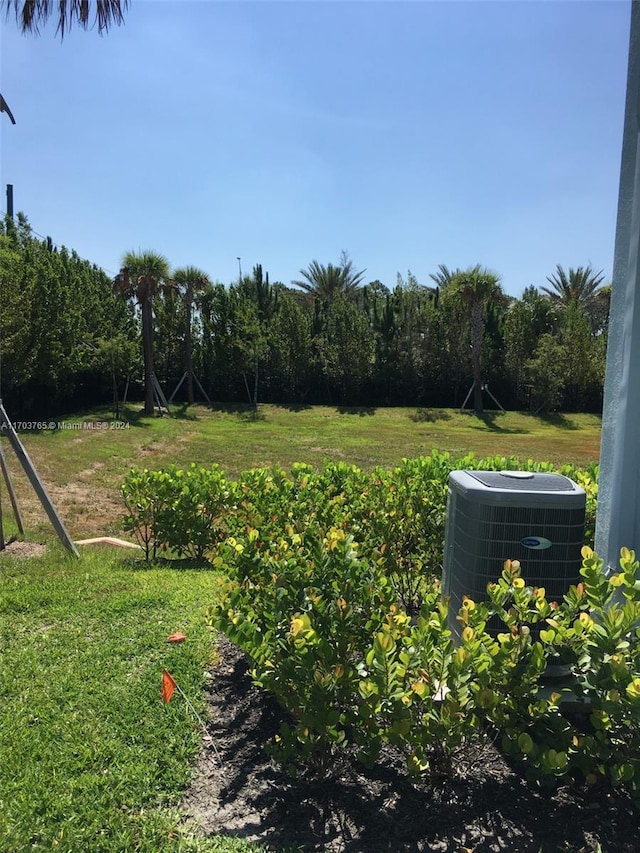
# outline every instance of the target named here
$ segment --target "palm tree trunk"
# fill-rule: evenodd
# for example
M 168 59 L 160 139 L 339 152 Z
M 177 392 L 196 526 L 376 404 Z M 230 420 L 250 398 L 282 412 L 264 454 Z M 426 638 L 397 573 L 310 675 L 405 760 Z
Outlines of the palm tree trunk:
M 482 386 L 482 370 L 481 357 L 484 326 L 483 319 L 483 306 L 481 302 L 475 302 L 472 307 L 471 322 L 471 338 L 472 356 L 474 403 L 474 410 L 477 415 L 483 415 Z
M 154 371 L 153 334 L 153 316 L 151 298 L 148 295 L 143 298 L 141 303 L 142 313 L 142 332 L 143 342 L 144 376 L 145 394 L 144 411 L 146 415 L 153 415 L 154 411 L 154 396 L 152 379 Z
M 186 323 L 185 334 L 185 360 L 187 388 L 187 399 L 189 405 L 193 405 L 195 401 L 194 397 L 192 359 L 192 315 L 193 291 L 189 288 L 185 296 Z
M 258 392 L 259 370 L 259 362 L 257 357 L 256 357 L 254 369 L 254 381 L 253 402 L 252 400 L 254 410 L 257 412 L 258 408 Z

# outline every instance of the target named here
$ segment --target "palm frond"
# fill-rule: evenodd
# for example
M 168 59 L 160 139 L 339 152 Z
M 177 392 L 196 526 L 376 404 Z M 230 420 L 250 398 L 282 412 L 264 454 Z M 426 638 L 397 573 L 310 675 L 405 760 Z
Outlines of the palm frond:
M 320 263 L 314 259 L 306 269 L 299 270 L 303 279 L 291 281 L 294 286 L 314 295 L 317 299 L 328 300 L 339 294 L 351 296 L 362 287 L 362 283 L 366 270 L 356 271 L 347 253 L 343 250 L 339 265 L 334 265 L 330 263 L 326 265 Z
M 8 116 L 13 125 L 17 124 L 16 123 L 15 119 L 7 103 L 2 95 L 0 93 L 0 112 L 5 112 Z
M 438 272 L 429 275 L 430 278 L 436 283 L 438 287 L 443 288 L 450 284 L 452 280 L 463 271 L 458 268 L 451 270 L 444 264 L 440 264 L 438 267 Z
M 589 308 L 603 286 L 605 277 L 602 270 L 596 273 L 590 266 L 565 269 L 558 264 L 554 273 L 546 279 L 552 287 L 541 287 L 540 290 L 553 302 L 562 307 L 567 307 L 575 302 L 585 309 Z
M 112 25 L 121 25 L 124 20 L 124 13 L 129 5 L 129 0 L 91 0 L 0 0 L 0 8 L 5 8 L 7 17 L 13 12 L 20 28 L 23 33 L 39 34 L 41 27 L 52 17 L 57 17 L 57 31 L 63 39 L 66 32 L 75 24 L 86 30 L 97 25 L 100 34 L 107 31 Z
M 188 266 L 175 270 L 172 277 L 173 281 L 181 288 L 189 288 L 194 292 L 201 290 L 211 283 L 210 278 L 206 272 L 194 266 Z
M 114 289 L 125 298 L 135 298 L 140 302 L 146 299 L 152 299 L 162 289 L 171 285 L 169 263 L 163 255 L 148 250 L 137 253 L 129 250 L 123 257 L 121 270 L 114 280 Z

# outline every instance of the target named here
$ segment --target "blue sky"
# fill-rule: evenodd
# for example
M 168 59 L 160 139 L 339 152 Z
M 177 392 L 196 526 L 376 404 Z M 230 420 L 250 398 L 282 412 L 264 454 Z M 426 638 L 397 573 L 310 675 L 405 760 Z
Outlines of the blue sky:
M 425 2 L 313 2 L 132 0 L 124 25 L 105 36 L 73 29 L 61 43 L 50 26 L 37 37 L 20 35 L 14 23 L 2 21 L 0 88 L 18 122 L 0 121 L 1 210 L 5 210 L 4 184 L 14 184 L 15 209 L 25 211 L 35 231 L 71 248 L 115 275 L 125 250 L 152 249 L 163 253 L 173 266 L 196 265 L 224 284 L 238 278 L 238 255 L 245 273 L 259 262 L 272 278 L 289 284 L 310 261 L 336 262 L 345 248 L 358 269 L 390 286 L 409 270 L 424 284 L 441 263 L 455 268 L 480 263 L 500 273 L 505 291 L 518 297 L 529 283 L 542 287 L 558 263 L 566 267 L 590 264 L 611 276 L 621 149 L 630 13 L 629 0 Z

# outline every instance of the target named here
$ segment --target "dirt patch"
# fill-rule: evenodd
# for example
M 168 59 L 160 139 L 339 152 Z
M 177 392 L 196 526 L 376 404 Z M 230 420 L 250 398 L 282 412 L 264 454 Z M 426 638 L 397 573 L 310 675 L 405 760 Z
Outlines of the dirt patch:
M 48 490 L 56 510 L 73 536 L 87 538 L 108 533 L 120 533 L 121 524 L 124 511 L 122 500 L 117 490 L 77 481 L 61 486 L 51 485 Z
M 354 761 L 341 761 L 326 780 L 291 778 L 269 760 L 262 746 L 278 731 L 283 715 L 277 703 L 251 683 L 244 656 L 225 639 L 221 637 L 219 662 L 208 698 L 210 722 L 198 765 L 183 804 L 187 817 L 205 836 L 230 835 L 260 842 L 277 852 L 287 846 L 306 851 L 397 853 L 404 851 L 434 851 L 464 853 L 561 853 L 590 853 L 600 848 L 607 853 L 631 853 L 639 850 L 637 837 L 638 815 L 624 795 L 602 791 L 585 799 L 584 792 L 567 787 L 544 793 L 527 785 L 489 741 L 460 756 L 458 774 L 444 785 L 414 784 L 403 775 L 400 757 L 389 752 L 377 769 L 368 772 Z
M 4 550 L 0 550 L 0 557 L 5 556 L 23 558 L 38 557 L 43 555 L 46 549 L 45 545 L 38 543 L 19 541 L 8 542 Z

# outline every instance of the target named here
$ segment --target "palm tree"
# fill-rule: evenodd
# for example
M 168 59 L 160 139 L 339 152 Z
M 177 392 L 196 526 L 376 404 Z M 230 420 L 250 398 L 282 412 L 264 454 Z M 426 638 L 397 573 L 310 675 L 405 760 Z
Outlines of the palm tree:
M 129 0 L 96 0 L 93 4 L 87 0 L 0 0 L 0 9 L 5 8 L 7 17 L 13 12 L 22 33 L 39 34 L 40 29 L 52 16 L 57 18 L 57 30 L 63 39 L 66 32 L 75 22 L 85 30 L 97 24 L 99 33 L 106 32 L 112 24 L 120 25 L 124 20 L 124 11 L 128 8 Z
M 151 416 L 154 411 L 153 377 L 154 371 L 153 328 L 153 299 L 161 289 L 170 286 L 169 273 L 169 263 L 163 255 L 149 251 L 137 253 L 128 252 L 123 256 L 121 272 L 114 278 L 114 288 L 117 294 L 127 299 L 134 298 L 141 308 L 145 395 L 144 413 Z
M 573 304 L 578 304 L 589 315 L 591 309 L 595 303 L 604 281 L 604 271 L 594 272 L 590 265 L 586 267 L 570 268 L 567 273 L 561 265 L 557 265 L 555 273 L 547 278 L 552 287 L 542 287 L 541 290 L 552 302 L 560 307 L 566 308 Z
M 314 259 L 306 270 L 299 270 L 304 280 L 295 280 L 292 284 L 313 295 L 318 299 L 329 301 L 339 294 L 352 298 L 361 287 L 366 270 L 356 271 L 347 251 L 341 253 L 340 263 L 336 266 L 330 263 L 325 266 Z
M 212 285 L 209 276 L 201 270 L 192 266 L 176 269 L 173 275 L 173 281 L 178 288 L 183 300 L 185 308 L 185 364 L 187 388 L 187 398 L 190 405 L 194 404 L 192 353 L 192 318 L 194 301 L 196 294 L 202 292 L 206 287 Z
M 447 286 L 448 297 L 458 299 L 465 306 L 469 315 L 470 325 L 471 352 L 473 376 L 474 410 L 476 414 L 483 414 L 482 389 L 482 344 L 484 335 L 485 315 L 489 304 L 504 301 L 504 295 L 497 275 L 477 265 L 470 269 L 458 272 L 452 277 Z

